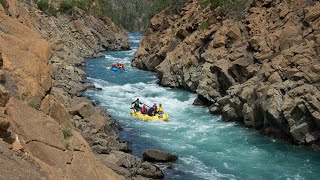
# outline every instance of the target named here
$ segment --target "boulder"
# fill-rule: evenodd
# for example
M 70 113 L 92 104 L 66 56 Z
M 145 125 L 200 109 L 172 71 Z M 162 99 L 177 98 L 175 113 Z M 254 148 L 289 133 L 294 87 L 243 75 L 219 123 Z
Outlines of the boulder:
M 208 100 L 204 97 L 200 95 L 198 95 L 198 97 L 194 100 L 193 105 L 197 106 L 201 106 L 208 105 L 210 103 L 209 100 Z
M 143 151 L 143 159 L 147 161 L 154 162 L 171 162 L 177 160 L 178 158 L 177 156 L 169 153 L 163 152 L 159 150 L 152 149 L 148 149 Z
M 282 79 L 279 74 L 280 73 L 274 72 L 268 79 L 269 82 L 274 83 L 282 82 Z
M 225 35 L 221 34 L 217 34 L 217 33 L 214 35 L 213 46 L 214 47 L 218 48 L 223 46 L 227 43 L 227 39 L 228 39 Z
M 91 103 L 83 102 L 79 104 L 74 107 L 71 108 L 71 110 L 69 110 L 70 114 L 74 115 L 78 115 L 83 118 L 87 118 L 91 116 L 95 111 L 93 105 Z
M 300 124 L 301 125 L 291 127 L 290 133 L 291 133 L 294 138 L 295 141 L 300 144 L 304 144 L 306 140 L 306 133 L 307 135 L 309 131 L 309 127 L 307 123 L 304 123 Z
M 229 104 L 225 105 L 222 109 L 222 116 L 225 121 L 238 121 L 240 119 L 235 108 L 234 108 Z
M 119 167 L 118 165 L 113 162 L 109 161 L 107 157 L 109 155 L 103 154 L 102 155 L 98 155 L 99 160 L 106 166 L 113 170 L 114 171 L 118 174 L 119 174 L 125 177 L 125 178 L 129 178 L 128 177 L 132 176 L 132 173 L 129 171 L 130 170 L 123 167 Z
M 133 155 L 118 151 L 112 151 L 107 158 L 107 160 L 116 164 L 121 167 L 130 168 L 139 168 L 141 165 L 141 159 L 137 158 L 139 157 L 133 156 Z
M 227 32 L 227 36 L 228 36 L 233 39 L 235 40 L 239 39 L 241 35 L 241 32 L 239 28 L 240 27 L 234 26 Z
M 103 114 L 101 112 L 95 111 L 88 119 L 90 122 L 91 123 L 94 125 L 95 129 L 97 129 L 99 131 L 104 132 L 105 130 L 105 129 L 107 122 L 107 117 Z
M 144 162 L 141 164 L 141 168 L 138 169 L 137 174 L 141 175 L 142 176 L 155 179 L 159 179 L 164 177 L 164 174 L 159 167 L 149 162 Z
M 216 114 L 220 113 L 221 110 L 220 109 L 218 104 L 211 104 L 213 105 L 209 106 L 209 111 L 214 114 Z
M 316 5 L 305 8 L 306 13 L 305 14 L 305 21 L 309 22 L 313 21 L 318 18 L 320 17 L 320 3 L 318 2 L 317 1 Z

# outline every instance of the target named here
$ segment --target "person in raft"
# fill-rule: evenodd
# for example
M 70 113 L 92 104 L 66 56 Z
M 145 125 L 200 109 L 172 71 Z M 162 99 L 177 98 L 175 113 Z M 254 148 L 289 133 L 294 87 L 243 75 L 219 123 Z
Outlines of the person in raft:
M 116 68 L 125 70 L 125 65 L 124 64 L 116 63 L 117 64 L 112 64 L 111 68 L 112 66 L 112 68 Z
M 146 104 L 143 104 L 143 107 L 141 109 L 141 113 L 143 114 L 147 114 L 147 109 Z
M 132 102 L 133 103 L 130 105 L 134 104 L 134 108 L 137 112 L 140 108 L 140 106 L 138 105 L 142 104 L 139 100 L 139 98 L 137 98 L 136 101 Z
M 157 104 L 155 104 L 151 107 L 154 109 L 155 113 L 157 112 Z
M 155 116 L 156 113 L 157 115 L 157 106 L 155 103 L 148 111 L 148 115 L 151 116 Z
M 157 109 L 157 113 L 162 114 L 163 114 L 163 111 L 162 104 L 159 104 L 159 107 Z
M 150 116 L 154 116 L 155 115 L 155 111 L 153 107 L 151 107 L 148 111 L 148 115 Z

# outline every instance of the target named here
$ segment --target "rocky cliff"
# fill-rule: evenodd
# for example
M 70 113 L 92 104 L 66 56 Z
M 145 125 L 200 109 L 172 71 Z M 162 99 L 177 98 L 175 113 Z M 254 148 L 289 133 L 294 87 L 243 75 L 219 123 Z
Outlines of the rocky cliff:
M 81 68 L 84 64 L 84 56 L 99 56 L 99 51 L 110 50 L 120 50 L 129 48 L 127 39 L 123 31 L 117 27 L 107 18 L 100 20 L 86 14 L 75 6 L 72 10 L 72 15 L 60 14 L 55 17 L 49 16 L 40 11 L 32 1 L 25 1 L 3 0 L 0 5 L 0 155 L 0 179 L 123 179 L 127 177 L 134 178 L 145 176 L 153 178 L 163 176 L 162 171 L 156 166 L 150 163 L 142 163 L 141 159 L 126 153 L 130 151 L 126 142 L 119 142 L 118 135 L 112 131 L 111 126 L 114 122 L 112 118 L 106 114 L 106 109 L 94 107 L 91 101 L 81 96 L 83 91 L 93 87 L 85 81 L 85 73 Z
M 250 4 L 245 10 L 245 16 L 236 20 L 210 5 L 204 8 L 196 1 L 192 1 L 183 8 L 180 14 L 172 14 L 170 8 L 165 10 L 153 17 L 141 45 L 132 61 L 132 65 L 141 69 L 157 72 L 162 85 L 178 88 L 184 88 L 197 93 L 199 95 L 194 104 L 207 104 L 211 112 L 217 114 L 222 114 L 224 120 L 229 121 L 243 122 L 246 126 L 254 128 L 272 137 L 280 137 L 300 145 L 310 145 L 318 149 L 320 141 L 320 65 L 319 50 L 320 40 L 320 5 L 319 1 L 301 0 L 269 0 L 265 1 L 257 0 Z

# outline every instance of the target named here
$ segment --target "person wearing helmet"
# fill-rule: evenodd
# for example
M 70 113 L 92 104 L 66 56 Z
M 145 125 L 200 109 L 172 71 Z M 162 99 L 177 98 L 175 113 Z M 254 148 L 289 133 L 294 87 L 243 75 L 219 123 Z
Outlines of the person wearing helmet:
M 131 106 L 133 104 L 134 104 L 134 108 L 137 112 L 140 108 L 139 105 L 142 104 L 139 100 L 139 98 L 137 98 L 136 101 L 132 102 Z
M 149 107 L 148 114 L 150 116 L 154 116 L 155 112 L 154 108 L 152 106 L 150 109 Z
M 141 113 L 143 114 L 147 114 L 147 109 L 146 104 L 143 104 L 143 107 L 141 109 Z
M 154 104 L 152 108 L 153 108 L 155 112 L 157 109 L 157 104 Z
M 158 106 L 157 111 L 159 114 L 163 114 L 163 111 L 162 104 L 159 104 L 159 108 Z

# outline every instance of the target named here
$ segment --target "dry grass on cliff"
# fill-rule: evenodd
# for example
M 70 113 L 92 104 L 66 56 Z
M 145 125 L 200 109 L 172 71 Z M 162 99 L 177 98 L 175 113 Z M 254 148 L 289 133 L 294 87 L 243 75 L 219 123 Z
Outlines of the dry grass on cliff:
M 72 135 L 72 131 L 70 127 L 68 126 L 64 126 L 62 130 L 64 138 L 64 145 L 66 149 L 70 149 L 71 144 L 69 139 L 71 138 L 73 134 Z

